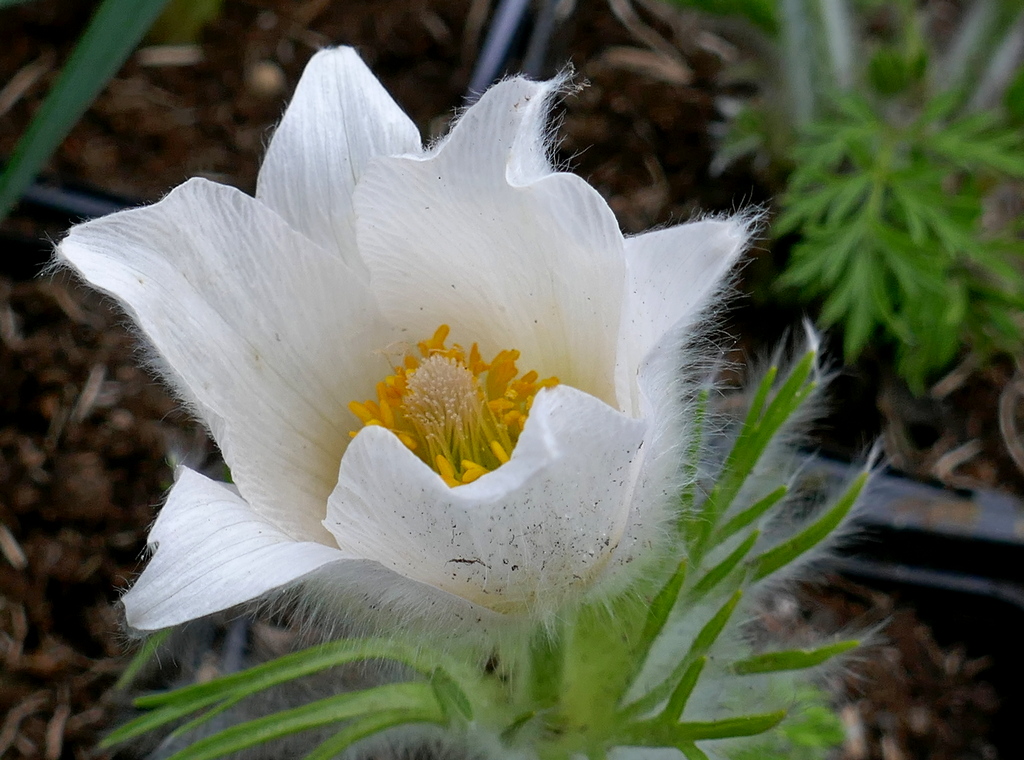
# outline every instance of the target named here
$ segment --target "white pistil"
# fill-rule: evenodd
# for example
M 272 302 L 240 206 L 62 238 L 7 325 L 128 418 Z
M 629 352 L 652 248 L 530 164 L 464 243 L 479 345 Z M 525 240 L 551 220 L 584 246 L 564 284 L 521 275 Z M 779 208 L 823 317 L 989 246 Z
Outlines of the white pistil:
M 461 461 L 455 457 L 470 447 L 473 431 L 480 427 L 481 405 L 479 386 L 471 371 L 452 359 L 441 355 L 434 355 L 425 359 L 417 369 L 408 375 L 408 395 L 405 401 L 405 410 L 410 420 L 431 449 L 432 459 L 441 454 L 451 461 Z

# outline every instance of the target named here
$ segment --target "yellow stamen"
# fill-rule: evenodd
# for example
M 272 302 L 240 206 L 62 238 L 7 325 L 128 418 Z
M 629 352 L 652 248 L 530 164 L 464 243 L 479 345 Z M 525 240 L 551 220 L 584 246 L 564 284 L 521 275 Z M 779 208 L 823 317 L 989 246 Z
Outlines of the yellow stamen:
M 455 481 L 455 472 L 451 462 L 439 453 L 435 458 L 435 465 L 442 478 L 450 485 Z
M 491 450 L 496 458 L 503 464 L 508 462 L 511 459 L 499 442 L 492 440 L 489 445 Z
M 425 358 L 437 351 L 445 351 L 445 342 L 450 331 L 449 325 L 440 325 L 431 338 L 418 344 L 421 352 Z
M 465 484 L 471 483 L 489 471 L 488 469 L 474 462 L 467 460 L 463 460 L 461 464 L 463 468 L 462 483 Z
M 430 338 L 417 344 L 419 356 L 409 352 L 392 369 L 392 373 L 376 384 L 376 399 L 349 403 L 349 409 L 364 426 L 381 426 L 395 434 L 402 443 L 436 471 L 450 488 L 470 483 L 507 462 L 523 430 L 534 397 L 540 389 L 559 384 L 556 376 L 540 380 L 537 371 L 529 371 L 520 377 L 516 363 L 521 353 L 513 349 L 500 351 L 491 362 L 484 361 L 476 343 L 466 352 L 459 344 L 446 345 L 450 327 L 441 324 Z
M 394 427 L 395 421 L 393 412 L 387 398 L 383 395 L 381 395 L 379 401 L 379 405 L 381 413 L 380 419 L 384 426 L 390 429 Z
M 361 422 L 365 425 L 370 423 L 375 417 L 365 405 L 355 401 L 351 401 L 348 406 L 349 410 L 360 419 Z

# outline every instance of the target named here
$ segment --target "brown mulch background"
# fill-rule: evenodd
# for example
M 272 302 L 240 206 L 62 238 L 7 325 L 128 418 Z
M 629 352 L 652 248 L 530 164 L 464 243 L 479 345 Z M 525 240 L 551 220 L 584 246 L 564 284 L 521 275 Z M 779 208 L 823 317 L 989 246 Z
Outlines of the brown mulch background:
M 0 279 L 0 713 L 0 757 L 99 758 L 93 746 L 113 716 L 111 686 L 123 664 L 124 639 L 113 602 L 139 568 L 145 533 L 172 475 L 167 457 L 205 457 L 208 444 L 139 364 L 133 341 L 107 304 L 63 278 L 29 282 Z M 202 34 L 196 62 L 157 66 L 145 50 L 131 58 L 59 150 L 48 171 L 131 199 L 153 200 L 190 176 L 202 175 L 252 191 L 263 147 L 306 61 L 319 46 L 353 44 L 427 136 L 439 136 L 461 102 L 492 6 L 487 0 L 225 0 L 223 15 Z M 742 55 L 724 31 L 662 5 L 637 2 L 637 19 L 612 12 L 604 1 L 581 2 L 553 42 L 556 61 L 571 60 L 584 90 L 567 98 L 560 112 L 560 157 L 606 196 L 627 232 L 768 200 L 771 190 L 744 165 L 714 178 L 707 173 L 714 149 L 708 126 L 718 119 L 716 98 L 733 92 L 723 75 Z M 847 760 L 995 758 L 984 737 L 996 698 L 978 674 L 985 665 L 940 645 L 910 611 L 873 592 L 844 586 L 819 595 L 815 623 L 831 628 L 892 618 L 878 656 L 856 667 L 846 685 Z M 863 375 L 848 373 L 837 384 L 856 434 L 838 435 L 844 416 L 836 415 L 830 447 L 848 455 L 871 441 L 885 421 L 892 451 L 906 470 L 958 485 L 1011 484 L 1024 493 L 1024 482 L 1000 439 L 997 407 L 1017 369 L 1007 361 L 955 375 L 930 399 L 915 402 L 868 363 Z M 97 3 L 45 0 L 0 12 L 5 41 L 0 52 L 0 110 L 0 156 L 7 156 Z M 748 301 L 736 310 L 731 330 L 745 336 L 742 348 L 773 342 L 796 314 L 766 317 Z M 16 213 L 4 228 L 26 234 L 58 236 L 63 228 Z M 774 255 L 763 250 L 748 269 L 749 279 L 763 281 L 775 271 Z

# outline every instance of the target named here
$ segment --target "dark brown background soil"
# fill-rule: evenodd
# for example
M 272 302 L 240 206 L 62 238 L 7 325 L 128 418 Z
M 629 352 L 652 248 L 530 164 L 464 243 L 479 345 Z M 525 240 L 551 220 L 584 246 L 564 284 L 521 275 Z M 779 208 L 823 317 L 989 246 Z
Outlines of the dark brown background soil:
M 123 641 L 114 601 L 139 568 L 144 536 L 171 477 L 168 456 L 205 458 L 209 445 L 137 363 L 133 341 L 106 304 L 61 277 L 30 282 L 0 278 L 0 658 L 0 756 L 91 758 L 97 737 L 108 725 L 116 698 L 108 691 L 122 666 Z M 307 60 L 322 45 L 353 44 L 427 137 L 440 135 L 461 102 L 492 6 L 487 0 L 304 0 L 226 0 L 223 15 L 202 34 L 195 63 L 149 66 L 145 51 L 132 57 L 59 150 L 47 172 L 134 200 L 154 200 L 189 176 L 202 175 L 252 191 L 264 144 Z M 636 5 L 642 25 L 615 15 L 604 1 L 581 2 L 552 45 L 552 71 L 570 61 L 585 89 L 567 98 L 560 112 L 561 158 L 605 194 L 627 232 L 768 200 L 772 191 L 744 165 L 716 178 L 709 175 L 717 97 L 729 91 L 720 74 L 742 55 L 720 28 L 652 3 Z M 812 624 L 830 628 L 893 617 L 886 642 L 846 681 L 843 716 L 851 735 L 844 756 L 850 760 L 995 758 L 984 736 L 996 697 L 975 675 L 984 665 L 935 644 L 930 633 L 906 609 L 893 613 L 889 598 L 847 586 L 816 596 Z M 838 383 L 856 432 L 829 435 L 829 447 L 847 454 L 871 441 L 885 419 L 904 467 L 935 477 L 942 456 L 975 439 L 980 452 L 937 473 L 960 483 L 1021 483 L 999 440 L 995 407 L 1014 367 L 997 363 L 953 382 L 945 398 L 913 402 L 870 363 Z M 96 3 L 50 0 L 0 12 L 5 43 L 0 52 L 0 92 L 0 156 L 8 155 Z M 733 327 L 747 349 L 776 340 L 797 313 L 766 313 L 748 299 L 735 312 Z M 58 236 L 64 226 L 20 210 L 4 226 L 9 234 Z M 748 271 L 755 286 L 773 273 L 776 255 L 761 251 Z

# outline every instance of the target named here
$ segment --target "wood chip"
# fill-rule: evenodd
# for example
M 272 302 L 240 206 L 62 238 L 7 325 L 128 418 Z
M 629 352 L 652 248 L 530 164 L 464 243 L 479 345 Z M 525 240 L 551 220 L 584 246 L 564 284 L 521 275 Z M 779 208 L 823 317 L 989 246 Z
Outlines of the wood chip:
M 0 91 L 0 115 L 7 113 L 42 77 L 52 69 L 55 61 L 55 56 L 53 50 L 46 50 L 43 54 L 14 74 Z
M 0 310 L 0 341 L 16 351 L 22 347 L 24 343 L 24 337 L 21 332 L 18 319 L 10 305 L 4 305 Z
M 1024 474 L 1024 448 L 1016 421 L 1016 414 L 1018 403 L 1024 396 L 1024 381 L 1019 372 L 1012 380 L 1007 383 L 1000 395 L 998 406 L 998 419 L 999 431 L 1007 451 L 1020 471 Z
M 905 756 L 901 749 L 898 741 L 891 734 L 884 734 L 881 740 L 881 745 L 883 760 L 904 760 Z
M 141 48 L 136 52 L 135 57 L 139 64 L 145 67 L 169 67 L 192 66 L 202 62 L 204 58 L 202 48 L 194 44 L 184 44 L 182 45 L 154 45 Z
M 847 704 L 840 710 L 840 718 L 845 730 L 844 751 L 847 760 L 865 760 L 869 757 L 866 739 L 866 732 L 860 711 L 855 704 Z
M 7 669 L 14 670 L 19 666 L 23 653 L 25 640 L 28 634 L 28 619 L 24 607 L 19 604 L 12 607 L 10 613 L 10 626 L 11 642 L 5 655 L 4 664 Z
M 617 19 L 630 34 L 636 40 L 668 60 L 673 60 L 680 68 L 688 73 L 688 81 L 692 79 L 692 72 L 678 48 L 672 43 L 643 21 L 637 13 L 630 0 L 608 0 L 608 5 Z
M 945 452 L 935 461 L 932 467 L 932 472 L 938 481 L 948 484 L 953 484 L 956 470 L 983 452 L 983 443 L 977 439 L 972 439 Z
M 676 86 L 688 85 L 692 80 L 693 74 L 689 67 L 676 58 L 666 56 L 656 51 L 630 46 L 615 46 L 609 48 L 594 62 L 599 65 L 625 70 Z
M 96 363 L 91 368 L 85 383 L 70 415 L 70 424 L 78 424 L 87 418 L 94 407 L 102 389 L 106 376 L 106 366 L 101 363 Z
M 51 719 L 48 723 L 45 734 L 45 760 L 59 760 L 62 753 L 65 728 L 71 713 L 71 708 L 67 701 L 69 695 L 65 694 L 64 699 L 56 709 Z
M 20 752 L 23 757 L 30 758 L 35 758 L 39 757 L 38 745 L 27 736 L 19 732 L 14 741 L 14 747 Z
M 0 552 L 13 567 L 18 570 L 24 570 L 28 564 L 27 556 L 17 540 L 6 525 L 0 524 Z
M 101 724 L 108 719 L 106 710 L 102 707 L 94 707 L 74 715 L 68 719 L 65 729 L 65 736 L 78 733 L 84 728 Z
M 23 700 L 11 709 L 0 727 L 0 757 L 2 757 L 18 738 L 18 730 L 23 720 L 42 709 L 48 700 L 48 694 L 44 691 L 40 691 Z

